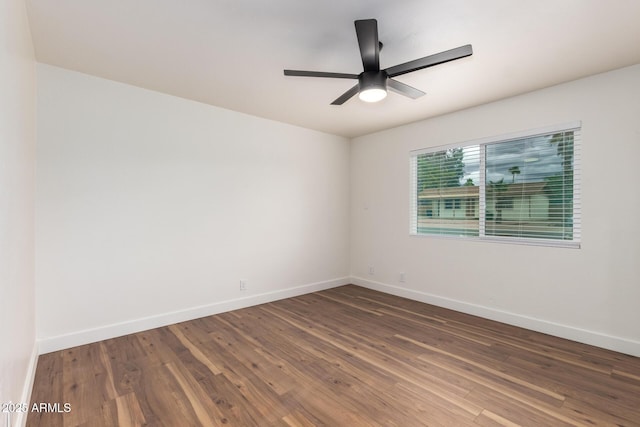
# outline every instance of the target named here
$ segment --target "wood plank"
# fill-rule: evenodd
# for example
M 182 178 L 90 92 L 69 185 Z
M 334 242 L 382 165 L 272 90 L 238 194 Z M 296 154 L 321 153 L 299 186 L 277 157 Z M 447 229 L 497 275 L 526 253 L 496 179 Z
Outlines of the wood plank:
M 31 399 L 29 406 L 30 410 L 34 404 L 38 404 L 42 402 L 64 402 L 63 395 L 63 351 L 59 351 L 42 355 L 38 359 Z M 61 413 L 56 413 L 36 412 L 30 411 L 28 415 L 29 425 L 35 427 L 61 427 L 65 424 Z
M 221 374 L 222 370 L 206 356 L 206 354 L 196 345 L 190 341 L 188 337 L 184 335 L 177 325 L 170 325 L 169 329 L 178 339 L 191 353 L 195 358 L 209 369 L 214 375 Z
M 135 393 L 129 393 L 125 395 L 117 397 L 115 400 L 117 411 L 117 425 L 120 427 L 137 427 L 146 425 L 146 421 L 139 404 Z
M 465 357 L 454 354 L 426 344 L 403 336 L 398 335 L 397 337 L 410 342 L 416 345 L 434 352 L 439 353 L 485 371 L 493 376 L 498 377 L 516 384 L 523 386 L 539 393 L 541 393 L 560 401 L 564 401 L 565 397 L 562 395 L 517 377 L 510 375 L 481 363 L 475 361 Z

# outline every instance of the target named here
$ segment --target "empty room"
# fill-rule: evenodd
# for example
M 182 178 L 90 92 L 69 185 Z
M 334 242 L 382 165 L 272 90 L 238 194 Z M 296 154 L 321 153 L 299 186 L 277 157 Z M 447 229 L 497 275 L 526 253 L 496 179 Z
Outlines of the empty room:
M 637 188 L 640 153 L 640 2 L 634 0 L 338 1 L 140 1 L 0 0 L 0 427 L 179 426 L 640 426 L 640 192 Z

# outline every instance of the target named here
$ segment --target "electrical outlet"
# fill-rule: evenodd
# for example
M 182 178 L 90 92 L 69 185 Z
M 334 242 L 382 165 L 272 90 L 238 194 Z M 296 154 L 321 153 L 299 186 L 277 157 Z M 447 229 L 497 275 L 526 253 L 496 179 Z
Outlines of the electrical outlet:
M 404 283 L 406 281 L 406 277 L 404 272 L 400 272 L 399 277 L 399 282 Z
M 240 279 L 240 290 L 243 291 L 247 289 L 247 280 Z
M 375 274 L 375 270 L 373 266 L 369 266 L 369 275 L 373 275 Z

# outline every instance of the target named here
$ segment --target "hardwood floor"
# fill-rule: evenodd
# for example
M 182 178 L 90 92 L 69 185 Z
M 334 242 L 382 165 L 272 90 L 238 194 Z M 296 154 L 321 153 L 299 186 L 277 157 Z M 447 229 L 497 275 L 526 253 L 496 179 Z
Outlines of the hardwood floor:
M 40 356 L 31 403 L 70 403 L 70 412 L 31 412 L 26 425 L 30 426 L 262 426 L 640 426 L 640 359 L 416 302 L 350 285 L 138 333 Z

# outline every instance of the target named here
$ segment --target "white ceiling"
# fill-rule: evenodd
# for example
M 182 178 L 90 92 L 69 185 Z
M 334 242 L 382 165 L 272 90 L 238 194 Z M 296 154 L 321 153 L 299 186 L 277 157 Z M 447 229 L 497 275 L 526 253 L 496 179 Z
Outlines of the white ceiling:
M 640 0 L 322 0 L 27 0 L 28 9 L 37 61 L 221 107 L 339 135 L 353 137 L 640 62 Z M 339 107 L 329 104 L 354 84 L 354 80 L 293 77 L 284 77 L 283 68 L 359 74 L 362 70 L 353 20 L 377 18 L 380 39 L 385 45 L 379 57 L 383 68 L 466 44 L 473 44 L 473 56 L 396 78 L 428 93 L 417 101 L 392 93 L 379 104 L 365 104 L 356 97 Z

